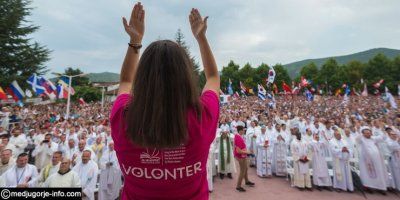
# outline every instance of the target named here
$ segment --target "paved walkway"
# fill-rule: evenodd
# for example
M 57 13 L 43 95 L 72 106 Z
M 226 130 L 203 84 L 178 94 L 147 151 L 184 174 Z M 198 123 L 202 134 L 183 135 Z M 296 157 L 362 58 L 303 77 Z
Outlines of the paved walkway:
M 313 188 L 313 191 L 299 191 L 298 189 L 290 187 L 289 182 L 284 178 L 273 177 L 271 178 L 259 178 L 256 174 L 254 168 L 249 168 L 249 179 L 257 185 L 253 188 L 247 187 L 243 187 L 248 191 L 241 193 L 235 190 L 237 174 L 234 174 L 234 179 L 229 179 L 226 177 L 221 181 L 218 176 L 214 178 L 214 191 L 210 194 L 211 200 L 284 200 L 358 200 L 363 200 L 365 199 L 360 192 L 349 193 L 345 192 L 337 193 L 339 192 L 319 191 Z M 394 193 L 389 193 L 385 196 L 375 193 L 373 194 L 367 194 L 367 200 L 400 200 L 400 192 L 397 197 Z

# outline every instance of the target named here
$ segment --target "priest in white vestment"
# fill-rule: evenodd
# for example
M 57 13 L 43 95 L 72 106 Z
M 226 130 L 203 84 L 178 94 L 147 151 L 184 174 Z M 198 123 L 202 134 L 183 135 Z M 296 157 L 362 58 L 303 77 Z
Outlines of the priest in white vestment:
M 75 171 L 78 175 L 80 177 L 80 181 L 82 186 L 82 190 L 84 199 L 94 200 L 94 192 L 96 188 L 96 185 L 98 177 L 98 167 L 96 163 L 92 160 L 91 159 L 91 153 L 93 153 L 89 150 L 84 150 L 81 157 L 81 162 L 80 162 L 74 166 L 73 171 Z
M 37 146 L 35 148 L 32 153 L 32 155 L 35 159 L 35 166 L 40 170 L 42 170 L 46 165 L 50 164 L 54 151 L 55 153 L 58 149 L 58 144 L 52 141 L 52 135 L 50 134 L 46 134 L 44 140 L 40 142 L 41 143 Z
M 218 167 L 218 172 L 221 179 L 223 179 L 226 174 L 228 178 L 233 179 L 232 175 L 235 171 L 235 163 L 233 155 L 233 139 L 232 139 L 228 129 L 226 127 L 222 129 L 221 128 L 221 133 L 217 139 L 218 141 L 218 145 L 219 149 L 218 154 L 218 162 L 219 160 Z
M 399 136 L 390 128 L 386 128 L 386 132 L 387 132 L 389 137 L 386 140 L 387 145 L 390 153 L 389 162 L 389 167 L 392 177 L 394 184 L 395 182 L 395 187 L 399 192 L 400 190 L 400 136 Z
M 213 191 L 213 180 L 214 172 L 213 172 L 216 167 L 214 152 L 215 152 L 215 147 L 216 137 L 212 143 L 211 143 L 208 156 L 207 163 L 207 177 L 209 193 Z M 229 130 L 229 127 L 228 128 Z
M 329 141 L 332 158 L 333 166 L 333 188 L 337 189 L 337 191 L 353 191 L 354 189 L 349 161 L 351 157 L 352 153 L 348 144 L 342 139 L 341 135 L 337 129 L 334 133 L 334 137 Z
M 23 153 L 19 154 L 16 161 L 16 165 L 9 169 L 2 175 L 2 179 L 6 180 L 5 181 L 4 187 L 19 188 L 37 187 L 37 182 L 36 177 L 38 176 L 38 172 L 36 167 L 34 165 L 28 164 L 28 156 L 26 153 Z
M 272 166 L 272 170 L 275 175 L 278 176 L 286 176 L 287 174 L 287 170 L 286 165 L 287 157 L 289 142 L 289 136 L 285 131 L 281 130 L 281 125 L 276 123 L 275 128 L 276 129 L 272 134 L 277 138 L 273 140 L 272 139 L 273 145 Z
M 61 160 L 59 171 L 53 174 L 47 178 L 44 184 L 44 187 L 54 188 L 55 187 L 79 188 L 81 187 L 80 178 L 76 172 L 70 169 L 71 161 L 67 158 L 63 158 L 62 162 Z
M 60 165 L 62 158 L 62 152 L 60 151 L 56 151 L 55 153 L 54 151 L 51 162 L 43 168 L 40 172 L 39 176 L 37 177 L 38 181 L 38 186 L 43 186 L 45 181 L 47 180 L 47 178 L 53 174 L 57 173 L 59 170 Z
M 12 150 L 8 149 L 3 149 L 0 153 L 0 176 L 7 171 L 7 170 L 15 165 L 15 162 L 12 156 Z
M 28 143 L 28 142 L 25 135 L 20 133 L 22 132 L 18 129 L 14 129 L 12 135 L 9 140 L 9 144 L 11 145 L 13 149 L 13 154 L 15 158 L 17 156 L 24 152 L 24 149 L 27 147 Z
M 317 189 L 321 190 L 322 188 L 330 190 L 330 186 L 332 186 L 332 183 L 331 178 L 329 174 L 328 166 L 325 153 L 327 148 L 329 144 L 325 141 L 321 141 L 318 133 L 313 133 L 314 137 L 313 141 L 309 144 L 310 146 L 311 151 L 312 155 L 311 155 L 313 174 L 313 184 L 317 186 Z
M 256 162 L 257 160 L 257 175 L 261 177 L 271 177 L 272 175 L 272 149 L 272 148 L 274 148 L 269 145 L 274 143 L 272 142 L 273 136 L 273 132 L 270 132 L 271 135 L 267 135 L 266 128 L 263 124 L 261 127 L 261 134 L 257 137 L 256 142 L 258 150 L 256 151 L 258 152 Z
M 356 140 L 360 153 L 359 157 L 360 177 L 363 185 L 370 189 L 375 189 L 384 194 L 387 189 L 388 175 L 383 156 L 379 149 L 378 144 L 382 142 L 386 139 L 385 135 L 376 136 L 372 136 L 372 132 L 370 128 L 366 126 L 360 128 L 362 135 L 357 135 Z
M 250 127 L 247 128 L 246 133 L 246 146 L 248 146 L 248 150 L 252 153 L 250 156 L 249 160 L 250 164 L 250 167 L 255 167 L 256 165 L 256 160 L 257 150 L 256 139 L 258 135 L 257 136 L 256 122 L 254 121 L 252 121 Z
M 308 144 L 304 141 L 302 140 L 301 135 L 297 127 L 292 129 L 293 132 L 296 137 L 292 142 L 290 146 L 291 151 L 293 158 L 294 178 L 293 182 L 294 186 L 302 190 L 305 188 L 309 190 L 312 190 L 311 178 L 309 168 L 309 151 Z
M 118 199 L 122 183 L 122 176 L 121 171 L 116 154 L 114 147 L 114 142 L 110 141 L 107 149 L 103 153 L 99 163 L 101 171 L 100 172 L 100 177 L 98 195 L 98 200 L 113 200 Z

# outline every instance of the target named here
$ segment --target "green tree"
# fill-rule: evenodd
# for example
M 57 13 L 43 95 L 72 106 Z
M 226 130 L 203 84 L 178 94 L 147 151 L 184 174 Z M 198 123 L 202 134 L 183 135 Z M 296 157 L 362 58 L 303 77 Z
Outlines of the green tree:
M 223 67 L 221 73 L 221 86 L 220 88 L 225 92 L 227 92 L 226 88 L 227 88 L 229 83 L 229 79 L 231 79 L 232 83 L 232 87 L 235 92 L 238 91 L 239 91 L 239 65 L 235 64 L 234 61 L 231 60 L 226 67 Z
M 268 73 L 270 68 L 269 67 L 267 64 L 262 63 L 260 66 L 255 69 L 255 74 L 254 81 L 257 85 L 257 83 L 262 84 L 265 88 L 266 86 L 266 80 L 268 77 Z
M 363 75 L 363 73 L 365 65 L 362 63 L 358 61 L 352 61 L 347 64 L 348 65 L 343 66 L 344 70 L 344 78 L 345 82 L 350 84 L 351 86 L 356 88 L 360 90 L 363 88 L 363 85 L 362 85 L 360 80 L 364 78 Z
M 333 90 L 342 86 L 343 83 L 339 75 L 339 65 L 338 65 L 336 60 L 332 58 L 326 61 L 321 68 L 320 71 L 318 78 L 319 82 L 325 84 L 327 88 L 331 88 L 327 90 Z
M 71 96 L 72 100 L 76 101 L 80 99 L 78 98 L 82 98 L 86 101 L 84 102 L 91 102 L 100 101 L 102 96 L 101 89 L 99 88 L 88 86 L 78 86 L 74 88 L 75 90 L 75 94 Z
M 22 86 L 26 85 L 26 80 L 34 73 L 41 75 L 46 73 L 46 69 L 45 62 L 49 60 L 49 55 L 50 51 L 46 48 L 33 40 L 28 36 L 38 30 L 38 26 L 34 25 L 25 18 L 31 14 L 32 8 L 29 7 L 30 1 L 26 0 L 1 0 L 0 3 L 0 77 L 0 84 L 3 86 L 8 86 L 13 80 L 17 80 Z
M 243 66 L 244 67 L 240 69 L 238 73 L 239 77 L 239 80 L 242 81 L 245 87 L 253 89 L 254 88 L 258 85 L 257 84 L 254 80 L 255 74 L 256 74 L 256 70 L 254 68 L 253 69 L 249 63 L 247 63 Z
M 398 81 L 400 79 L 394 79 L 395 77 L 393 74 L 396 70 L 391 60 L 386 57 L 385 55 L 381 54 L 377 54 L 374 58 L 370 59 L 364 70 L 364 76 L 366 80 L 368 85 L 370 85 L 377 82 L 381 79 L 384 79 L 384 85 L 388 87 L 391 91 L 395 91 L 397 87 L 394 81 Z
M 286 84 L 291 85 L 291 79 L 286 68 L 282 67 L 284 66 L 280 64 L 276 64 L 274 67 L 275 73 L 276 73 L 275 80 L 276 81 L 274 81 L 279 89 L 283 88 L 282 87 L 283 82 L 288 83 Z
M 191 55 L 190 50 L 186 43 L 184 39 L 184 36 L 181 30 L 182 29 L 178 29 L 176 33 L 175 40 L 186 52 L 190 59 L 193 65 L 195 74 L 199 75 L 200 73 L 200 68 L 199 64 L 196 60 L 194 56 Z
M 72 80 L 72 87 L 79 86 L 85 86 L 89 85 L 89 78 L 85 76 L 80 76 L 78 77 L 74 77 Z M 69 75 L 67 76 L 72 76 L 82 74 L 84 73 L 78 68 L 74 69 L 70 67 L 68 68 L 66 68 L 64 74 Z
M 313 62 L 303 67 L 302 68 L 300 72 L 300 76 L 302 76 L 308 80 L 310 80 L 314 82 L 315 83 L 317 83 L 317 80 L 319 71 L 316 65 Z

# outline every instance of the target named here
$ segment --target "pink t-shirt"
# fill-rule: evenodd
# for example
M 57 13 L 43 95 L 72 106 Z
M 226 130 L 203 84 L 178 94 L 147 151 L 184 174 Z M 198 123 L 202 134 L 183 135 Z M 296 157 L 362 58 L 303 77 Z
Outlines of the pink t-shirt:
M 126 136 L 125 132 L 126 128 L 124 120 L 124 109 L 131 99 L 130 94 L 123 94 L 119 95 L 114 103 L 111 113 L 110 118 L 112 132 L 111 133 L 115 144 L 115 148 L 122 172 L 125 179 L 122 195 L 122 200 L 141 199 L 208 199 L 209 195 L 206 177 L 206 164 L 210 146 L 216 135 L 217 122 L 219 117 L 219 98 L 215 92 L 208 90 L 201 95 L 200 100 L 202 107 L 202 112 L 201 121 L 198 120 L 196 114 L 193 109 L 188 109 L 188 129 L 189 139 L 187 144 L 177 148 L 171 149 L 157 149 L 141 148 L 133 144 Z
M 236 147 L 237 147 L 242 150 L 246 148 L 246 145 L 244 139 L 239 134 L 235 134 L 234 139 L 234 147 L 235 145 L 234 156 L 236 158 L 246 158 L 247 155 L 245 154 L 241 154 L 237 152 Z

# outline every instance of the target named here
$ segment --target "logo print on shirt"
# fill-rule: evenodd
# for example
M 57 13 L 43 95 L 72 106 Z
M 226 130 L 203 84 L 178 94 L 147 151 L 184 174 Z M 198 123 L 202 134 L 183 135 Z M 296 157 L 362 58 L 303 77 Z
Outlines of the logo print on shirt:
M 140 159 L 142 164 L 159 164 L 161 163 L 161 159 L 159 155 L 160 153 L 160 151 L 156 149 L 155 149 L 150 153 L 149 149 L 147 148 L 146 147 L 146 151 L 141 153 L 140 155 Z

